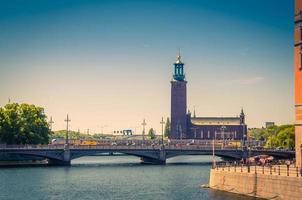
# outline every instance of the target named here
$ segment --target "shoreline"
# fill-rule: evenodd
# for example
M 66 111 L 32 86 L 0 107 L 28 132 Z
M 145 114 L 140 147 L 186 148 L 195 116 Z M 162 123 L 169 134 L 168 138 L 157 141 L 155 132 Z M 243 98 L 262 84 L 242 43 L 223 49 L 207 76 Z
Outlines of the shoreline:
M 256 166 L 258 167 L 252 166 L 250 169 L 246 167 L 221 167 L 210 170 L 210 174 L 209 187 L 212 189 L 232 193 L 240 194 L 253 197 L 265 199 L 276 199 L 293 200 L 297 200 L 301 199 L 302 188 L 300 186 L 302 183 L 301 175 L 298 170 L 294 167 L 290 167 L 290 170 L 287 170 L 285 165 L 278 166 L 276 165 L 269 168 L 268 167 Z

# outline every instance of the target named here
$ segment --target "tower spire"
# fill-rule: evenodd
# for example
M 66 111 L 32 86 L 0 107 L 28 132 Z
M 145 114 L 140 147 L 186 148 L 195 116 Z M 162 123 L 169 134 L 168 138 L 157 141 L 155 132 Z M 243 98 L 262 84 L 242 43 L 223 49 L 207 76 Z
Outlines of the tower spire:
M 174 70 L 173 79 L 177 81 L 183 81 L 185 80 L 184 69 L 184 62 L 183 64 L 181 60 L 180 49 L 179 52 L 176 58 L 176 62 L 174 64 Z
M 194 105 L 193 117 L 196 118 L 195 107 Z
M 240 118 L 240 122 L 241 124 L 245 124 L 245 115 L 242 107 L 241 109 Z
M 181 64 L 182 62 L 181 61 L 181 57 L 180 48 L 178 54 L 176 58 L 178 58 L 176 60 L 176 64 Z

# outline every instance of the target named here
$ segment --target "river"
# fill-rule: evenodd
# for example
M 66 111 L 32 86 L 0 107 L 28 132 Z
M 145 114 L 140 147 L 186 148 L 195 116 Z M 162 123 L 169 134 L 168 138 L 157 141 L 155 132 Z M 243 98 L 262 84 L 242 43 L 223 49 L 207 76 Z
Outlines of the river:
M 139 158 L 128 156 L 107 156 L 99 157 L 91 156 L 74 160 L 71 167 L 48 167 L 44 166 L 34 167 L 20 167 L 0 168 L 0 199 L 7 200 L 91 200 L 102 199 L 106 200 L 115 199 L 122 200 L 129 199 L 134 200 L 143 199 L 166 200 L 170 199 L 181 200 L 189 200 L 194 199 L 202 200 L 211 199 L 216 200 L 253 199 L 243 196 L 216 191 L 209 189 L 201 188 L 200 185 L 208 183 L 209 179 L 210 160 L 210 156 L 181 156 L 169 159 L 166 166 L 154 165 L 146 165 L 140 164 Z

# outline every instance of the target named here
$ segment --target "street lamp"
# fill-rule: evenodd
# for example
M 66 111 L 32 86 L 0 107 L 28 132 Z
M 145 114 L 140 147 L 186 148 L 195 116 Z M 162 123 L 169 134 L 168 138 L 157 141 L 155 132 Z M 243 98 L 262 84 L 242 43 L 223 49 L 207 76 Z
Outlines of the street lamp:
M 143 129 L 142 135 L 143 143 L 144 145 L 145 141 L 145 126 L 147 125 L 145 121 L 145 118 L 142 123 Z
M 215 145 L 216 135 L 216 131 L 215 131 L 212 143 L 212 167 L 214 170 L 216 166 L 215 153 Z
M 68 146 L 69 145 L 68 130 L 69 126 L 69 122 L 71 121 L 67 113 L 67 118 L 63 121 L 65 121 L 67 125 L 66 126 L 66 136 L 65 145 Z
M 53 117 L 50 117 L 49 126 L 50 124 L 50 130 L 52 134 L 52 125 L 54 122 L 52 118 Z
M 162 126 L 162 145 L 164 145 L 164 137 L 163 126 L 165 123 L 163 119 L 163 116 L 162 119 L 160 123 Z

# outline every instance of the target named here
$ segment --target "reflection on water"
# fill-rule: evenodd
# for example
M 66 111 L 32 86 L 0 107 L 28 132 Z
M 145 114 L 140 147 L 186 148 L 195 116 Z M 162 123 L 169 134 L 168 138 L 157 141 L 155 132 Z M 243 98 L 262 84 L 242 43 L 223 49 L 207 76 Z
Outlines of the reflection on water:
M 217 200 L 246 199 L 251 199 L 242 196 L 201 188 L 200 185 L 208 182 L 211 157 L 207 156 L 181 156 L 169 159 L 166 166 L 154 165 L 146 165 L 140 164 L 140 158 L 129 156 L 104 156 L 100 157 L 92 156 L 74 160 L 71 167 L 38 167 L 4 168 L 0 169 L 0 199 L 18 199 L 68 199 L 72 200 L 93 199 L 179 199 L 213 199 Z

